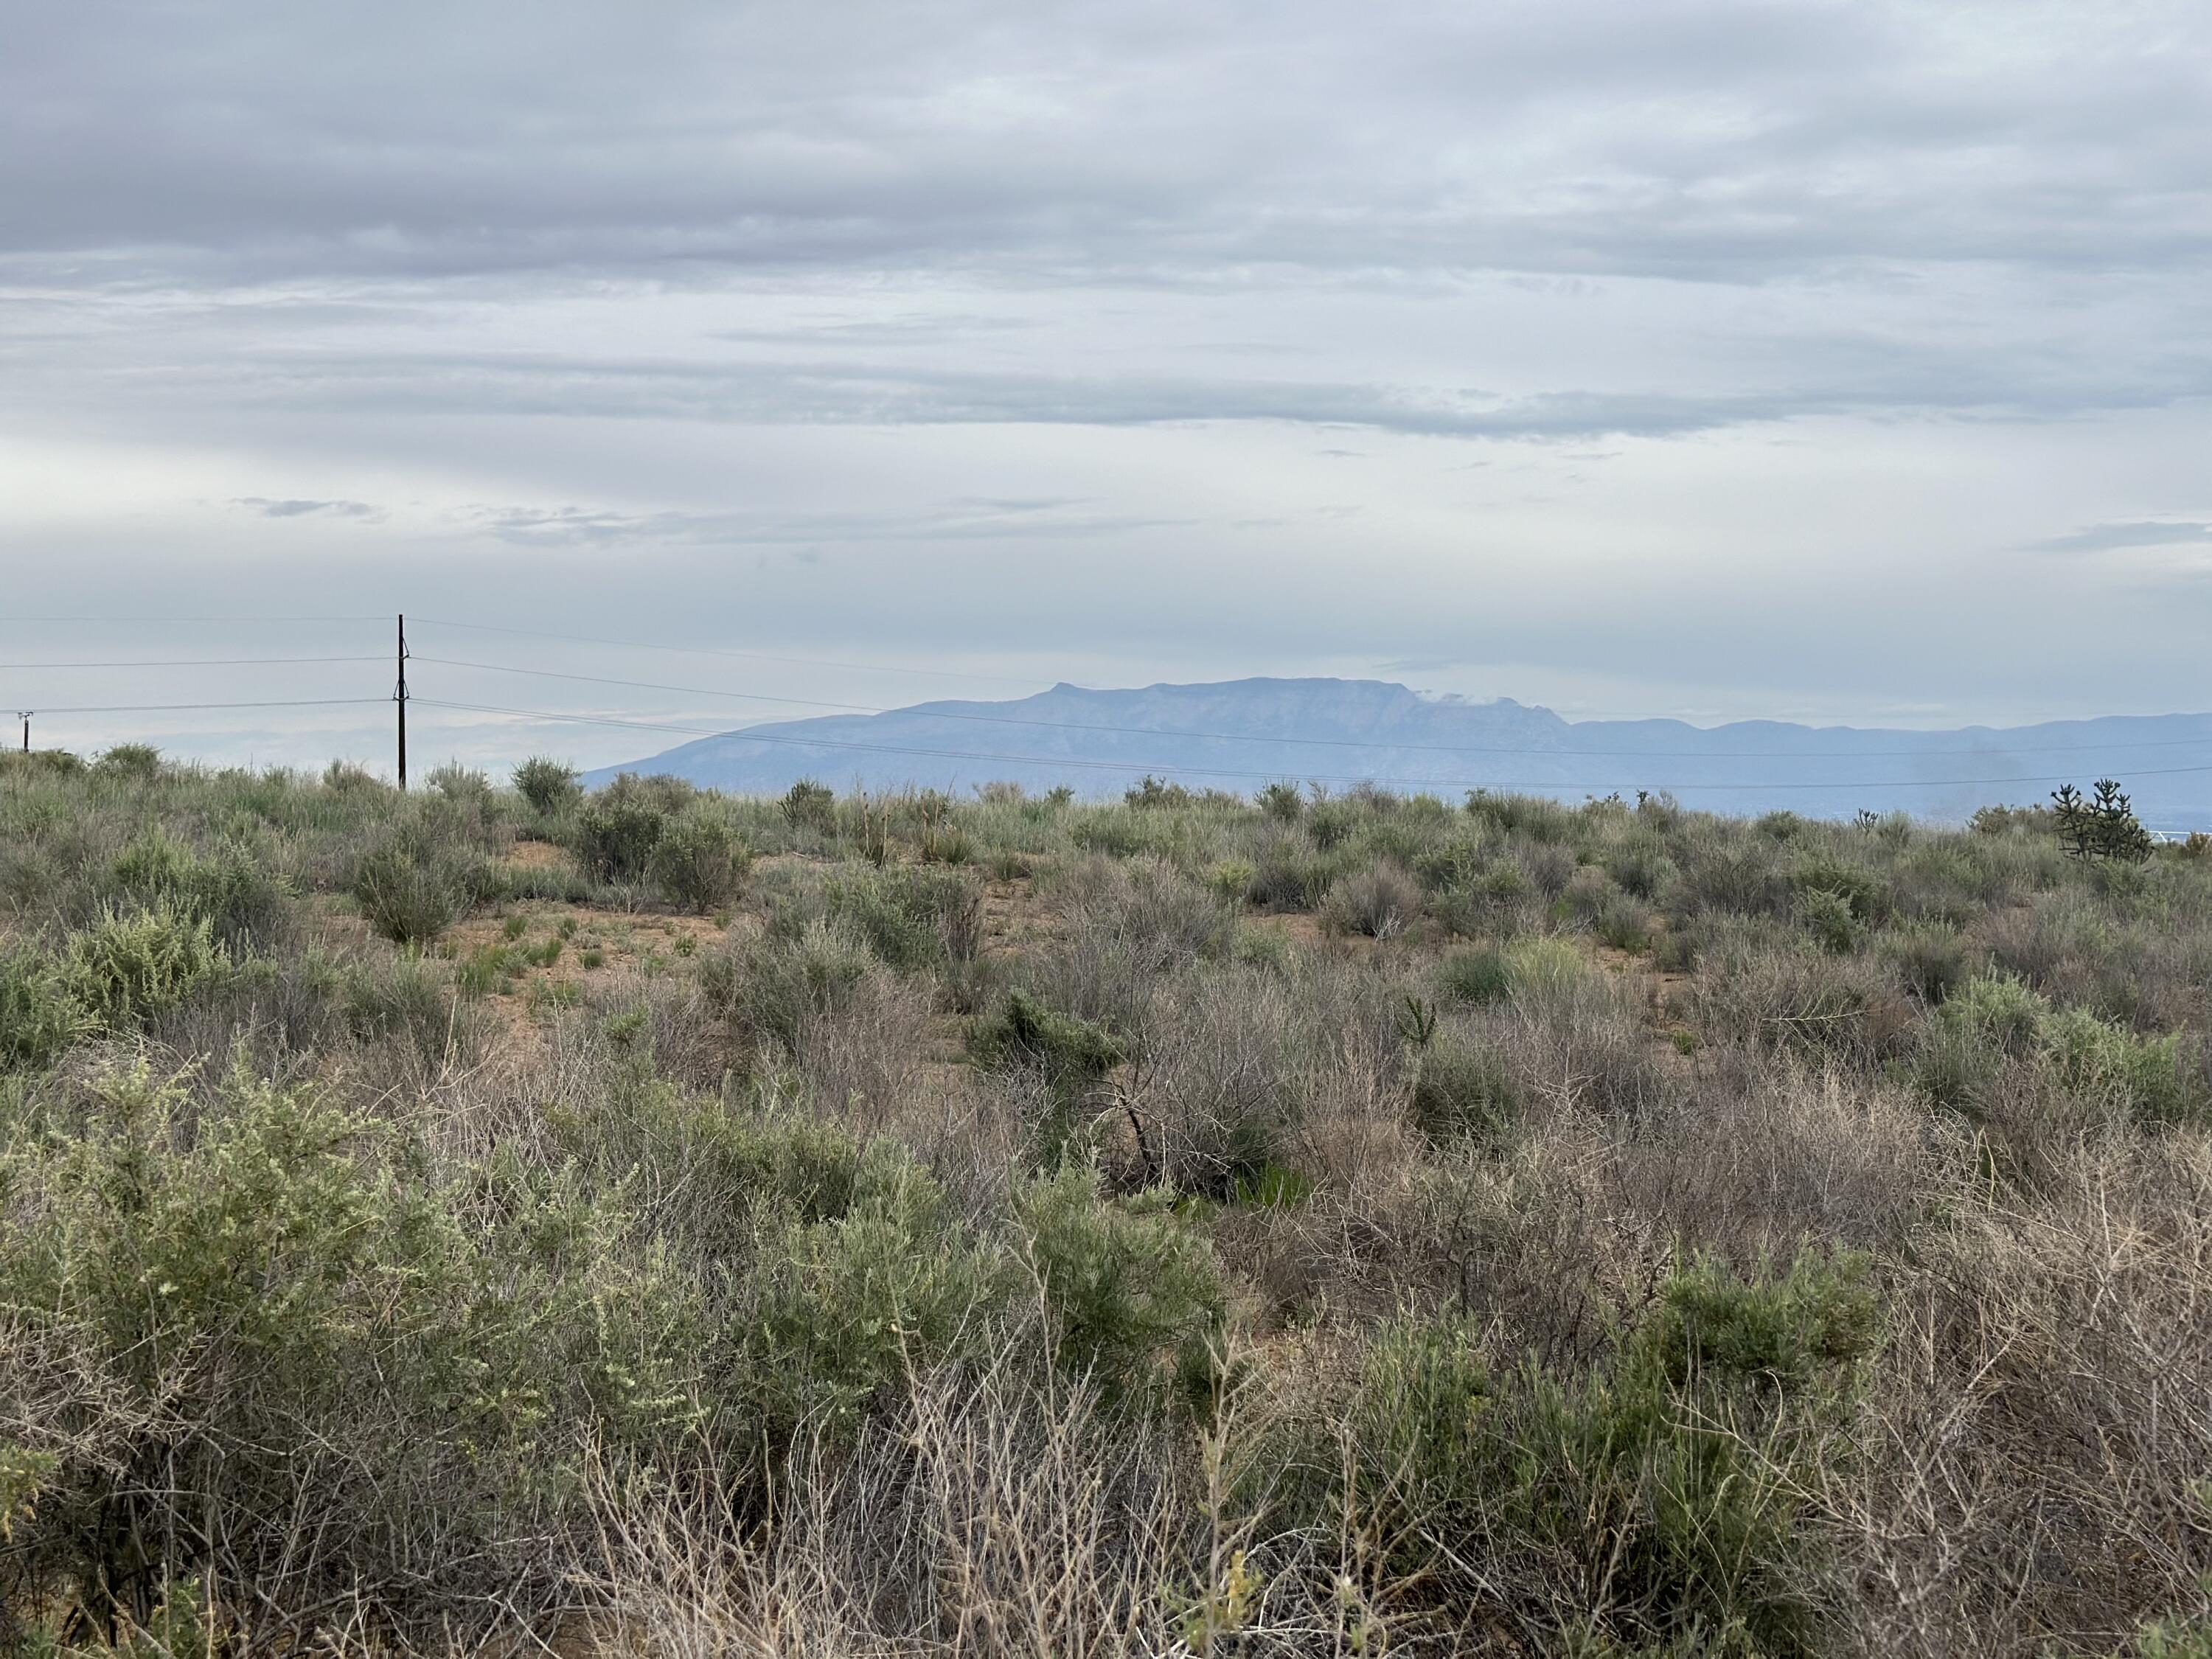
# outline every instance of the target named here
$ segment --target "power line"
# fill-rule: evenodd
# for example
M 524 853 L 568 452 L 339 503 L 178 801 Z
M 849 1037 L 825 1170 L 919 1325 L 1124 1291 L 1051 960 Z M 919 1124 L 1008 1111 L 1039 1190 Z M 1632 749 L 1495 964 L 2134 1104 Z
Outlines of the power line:
M 29 663 L 0 663 L 0 671 L 9 672 L 52 669 L 100 669 L 192 666 L 278 665 L 319 664 L 351 664 L 386 660 L 382 656 L 349 655 L 238 659 L 147 659 Z
M 708 731 L 673 724 L 469 703 L 417 696 L 413 700 L 423 706 L 533 719 L 678 733 L 696 737 L 727 737 L 735 741 L 1015 764 L 1264 781 L 1279 778 L 1280 772 L 1254 772 L 1133 761 L 1080 760 L 1068 757 L 1008 755 L 902 745 Z M 1933 780 L 1849 780 L 1814 781 L 1644 783 L 1646 788 L 1688 791 L 1699 790 L 1820 789 L 1966 787 L 1994 784 L 2062 782 L 2068 775 Z M 1622 787 L 1619 781 L 1591 784 L 1546 781 L 1520 782 L 1459 779 L 1375 779 L 1370 776 L 1314 776 L 1312 781 L 1352 784 L 1384 781 L 1398 787 L 1453 788 L 1612 789 Z M 2136 770 L 2124 775 L 2141 777 L 2212 772 L 2212 765 Z
M 14 612 L 1 621 L 39 623 L 124 623 L 127 624 L 184 623 L 364 623 L 385 621 L 384 616 L 291 616 L 272 615 L 252 616 L 198 616 L 168 615 L 153 617 L 101 616 L 36 616 Z
M 908 712 L 918 718 L 1113 734 L 1373 750 L 1577 757 L 1685 758 L 1729 761 L 1747 758 L 1844 759 L 2045 753 L 2103 753 L 2113 750 L 2183 746 L 2212 742 L 2212 734 L 2183 738 L 2080 745 L 2005 744 L 1995 750 L 1934 748 L 1837 751 L 1799 750 L 1624 750 L 1402 743 L 1386 740 L 1329 739 L 1053 720 L 909 708 L 896 708 L 595 676 L 415 654 L 410 660 L 473 670 L 628 688 L 721 697 L 868 715 Z
M 922 678 L 961 679 L 997 684 L 1035 686 L 1035 678 L 939 670 L 919 669 L 892 665 L 854 663 L 750 651 L 677 646 L 649 641 L 625 641 L 420 617 L 419 624 L 633 649 L 653 650 L 741 659 L 836 668 L 855 672 L 895 673 Z
M 318 707 L 386 703 L 390 697 L 356 697 L 301 700 L 279 700 L 90 706 L 42 706 L 33 712 L 41 715 L 96 713 L 187 711 L 245 708 Z

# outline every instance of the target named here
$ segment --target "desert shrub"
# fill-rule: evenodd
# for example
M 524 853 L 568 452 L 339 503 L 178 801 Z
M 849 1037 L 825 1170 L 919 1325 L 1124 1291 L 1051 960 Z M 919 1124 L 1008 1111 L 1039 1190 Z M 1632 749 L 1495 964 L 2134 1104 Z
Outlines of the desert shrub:
M 1325 924 L 1338 931 L 1359 933 L 1379 939 L 1393 939 L 1404 933 L 1420 915 L 1423 900 L 1420 887 L 1400 865 L 1386 860 L 1340 879 L 1330 890 L 1322 910 Z
M 489 793 L 491 786 L 488 775 L 481 769 L 466 767 L 457 762 L 450 762 L 431 769 L 425 775 L 423 781 L 427 787 L 451 801 L 480 804 Z
M 1480 1006 L 1506 1000 L 1511 995 L 1514 981 L 1512 964 L 1506 952 L 1492 945 L 1457 951 L 1444 957 L 1437 969 L 1437 982 L 1444 994 L 1462 1003 Z
M 1591 921 L 1593 934 L 1601 944 L 1632 954 L 1641 954 L 1650 948 L 1655 936 L 1651 915 L 1622 895 L 1614 895 L 1605 900 Z
M 209 921 L 219 943 L 237 952 L 270 947 L 289 932 L 292 919 L 292 891 L 289 883 L 237 841 L 225 841 L 211 858 L 199 855 L 157 829 L 137 839 L 111 862 L 101 884 L 112 901 L 143 908 L 167 903 L 182 914 Z
M 872 963 L 866 947 L 824 920 L 818 918 L 796 933 L 769 933 L 703 957 L 700 969 L 701 986 L 711 1006 L 720 1011 L 741 1048 L 750 1049 L 768 1042 L 795 1054 L 804 1049 L 805 1036 L 814 1023 L 849 1006 Z
M 1416 1124 L 1434 1139 L 1468 1136 L 1484 1141 L 1495 1141 L 1519 1114 L 1521 1088 L 1506 1058 L 1494 1043 L 1453 1027 L 1445 1027 L 1420 1048 L 1414 1066 L 1411 1100 Z
M 1631 896 L 1647 902 L 1656 898 L 1677 872 L 1662 841 L 1640 831 L 1622 842 L 1606 860 L 1606 866 L 1613 881 Z
M 1536 937 L 1515 940 L 1505 947 L 1502 954 L 1516 997 L 1525 1000 L 1565 996 L 1590 978 L 1592 969 L 1588 960 L 1568 939 L 1553 937 Z
M 803 779 L 794 782 L 778 803 L 785 819 L 794 830 L 806 830 L 823 834 L 834 833 L 836 819 L 835 791 L 814 780 Z
M 1347 799 L 1316 799 L 1306 814 L 1304 826 L 1314 847 L 1325 853 L 1346 844 L 1361 827 L 1363 815 L 1358 804 Z
M 1881 954 L 1891 964 L 1900 985 L 1911 995 L 1929 1007 L 1942 1003 L 1967 982 L 1971 971 L 1966 948 L 1954 929 L 1939 923 L 1915 922 L 1884 933 L 1879 942 Z
M 2110 1098 L 2131 1115 L 2148 1121 L 2168 1123 L 2204 1121 L 2210 1106 L 2200 1077 L 2192 1077 L 2183 1063 L 2180 1033 L 2147 1038 L 2079 1008 L 2054 1011 L 2041 1019 L 2038 1032 L 2041 1063 L 2062 1087 L 2080 1095 Z
M 568 763 L 548 756 L 535 756 L 526 759 L 514 769 L 512 780 L 514 786 L 537 813 L 548 818 L 556 817 L 575 804 L 581 795 L 579 775 Z
M 1686 849 L 1680 858 L 1681 878 L 1680 900 L 1686 914 L 1716 913 L 1753 916 L 1785 915 L 1792 896 L 1790 884 L 1771 852 L 1752 842 L 1740 845 L 1705 844 Z
M 10 1147 L 10 1205 L 0 1212 L 0 1301 L 21 1322 L 17 1354 L 61 1352 L 100 1382 L 69 1433 L 58 1437 L 34 1511 L 13 1529 L 12 1561 L 37 1582 L 75 1583 L 124 1606 L 190 1567 L 255 1588 L 258 1606 L 303 1612 L 334 1594 L 379 1596 L 392 1610 L 499 1585 L 505 1594 L 542 1595 L 558 1570 L 499 1543 L 517 1523 L 553 1529 L 576 1499 L 580 1446 L 591 1436 L 612 1449 L 694 1420 L 698 1333 L 679 1291 L 649 1261 L 620 1258 L 621 1216 L 556 1176 L 495 1156 L 440 1186 L 416 1143 L 305 1090 L 278 1090 L 240 1073 L 194 1106 L 183 1088 L 143 1070 L 108 1074 L 81 1127 Z M 313 1512 L 318 1547 L 301 1552 L 293 1516 Z
M 886 965 L 909 971 L 973 958 L 981 945 L 981 890 L 973 877 L 963 872 L 893 865 L 880 870 L 836 876 L 824 884 L 828 915 L 864 941 Z
M 90 928 L 70 935 L 59 970 L 70 998 L 94 1024 L 115 1030 L 173 1007 L 229 963 L 205 918 L 193 918 L 166 902 L 151 908 L 132 911 L 111 911 Z
M 1861 925 L 1849 900 L 1843 893 L 1816 886 L 1802 891 L 1797 902 L 1800 924 L 1824 949 L 1838 955 L 1850 954 L 1857 949 L 1862 937 Z
M 1256 908 L 1274 911 L 1310 911 L 1322 902 L 1337 874 L 1337 863 L 1324 854 L 1316 852 L 1303 838 L 1277 834 L 1261 842 L 1244 896 Z
M 31 949 L 0 950 L 0 1066 L 43 1069 L 93 1027 L 93 1017 L 70 993 L 69 981 L 58 968 Z
M 1891 988 L 1878 965 L 1863 956 L 1822 953 L 1752 933 L 1720 938 L 1701 959 L 1693 996 L 1698 1023 L 1707 1036 L 1753 1049 L 1778 1048 L 1818 1058 L 1868 1063 L 1898 1053 L 1911 1026 L 1911 1010 Z
M 751 854 L 725 817 L 695 807 L 669 820 L 655 842 L 647 866 L 647 876 L 665 902 L 699 915 L 726 906 L 738 896 L 752 858 Z
M 1539 843 L 1561 843 L 1571 839 L 1574 820 L 1571 810 L 1547 797 L 1475 790 L 1466 798 L 1465 810 L 1472 817 L 1498 830 Z
M 140 783 L 149 782 L 159 777 L 163 766 L 160 750 L 153 745 L 139 743 L 125 743 L 113 745 L 103 752 L 94 763 L 94 770 L 101 775 L 122 778 Z
M 1054 1346 L 1063 1367 L 1097 1380 L 1111 1395 L 1145 1389 L 1172 1379 L 1197 1397 L 1211 1376 L 1226 1321 L 1227 1294 L 1210 1244 L 1201 1234 L 1176 1218 L 1170 1194 L 1158 1190 L 1117 1203 L 1101 1197 L 1096 1171 L 1072 1167 L 1031 1184 L 1019 1197 L 1018 1210 L 1029 1264 L 1036 1278 L 1052 1326 Z
M 434 1064 L 465 1034 L 467 1023 L 457 1006 L 454 988 L 428 962 L 404 959 L 373 960 L 350 964 L 339 978 L 337 995 L 348 1030 L 356 1041 L 365 1044 L 393 1044 L 428 1064 Z
M 668 823 L 669 809 L 641 780 L 625 773 L 612 784 L 585 799 L 574 819 L 572 849 L 586 869 L 601 879 L 621 881 L 643 879 Z
M 972 1024 L 969 1038 L 969 1051 L 985 1066 L 1003 1069 L 1023 1067 L 1036 1070 L 1060 1097 L 1073 1097 L 1109 1073 L 1127 1058 L 1124 1045 L 1110 1033 L 1087 1020 L 1055 1012 L 1018 988 L 1010 991 L 1004 1005 L 994 1013 Z
M 1351 1501 L 1391 1544 L 1401 1576 L 1437 1575 L 1442 1587 L 1513 1586 L 1522 1617 L 1564 1637 L 1598 1635 L 1613 1650 L 1809 1655 L 1818 1650 L 1817 1537 L 1807 1513 L 1807 1485 L 1817 1471 L 1835 1467 L 1850 1407 L 1880 1334 L 1879 1314 L 1857 1261 L 1807 1254 L 1784 1275 L 1762 1269 L 1745 1278 L 1704 1263 L 1675 1273 L 1650 1316 L 1615 1338 L 1611 1354 L 1590 1374 L 1556 1374 L 1532 1362 L 1501 1373 L 1482 1364 L 1468 1327 L 1407 1319 L 1382 1330 L 1370 1346 L 1349 1411 Z
M 738 1393 L 771 1447 L 785 1443 L 803 1426 L 838 1443 L 850 1439 L 871 1400 L 909 1373 L 951 1354 L 959 1341 L 981 1338 L 983 1322 L 974 1316 L 995 1294 L 991 1254 L 964 1237 L 939 1183 L 895 1142 L 877 1141 L 842 1165 L 842 1188 L 834 1206 L 814 1203 L 819 1218 L 795 1220 L 769 1238 L 743 1292 L 734 1328 Z
M 489 892 L 491 872 L 482 854 L 459 837 L 441 831 L 427 820 L 415 820 L 388 830 L 356 864 L 349 886 L 373 928 L 381 936 L 402 944 L 422 944 L 435 939 Z
M 1255 805 L 1269 817 L 1283 823 L 1295 823 L 1303 815 L 1305 803 L 1298 785 L 1288 781 L 1277 781 L 1264 786 L 1255 798 Z

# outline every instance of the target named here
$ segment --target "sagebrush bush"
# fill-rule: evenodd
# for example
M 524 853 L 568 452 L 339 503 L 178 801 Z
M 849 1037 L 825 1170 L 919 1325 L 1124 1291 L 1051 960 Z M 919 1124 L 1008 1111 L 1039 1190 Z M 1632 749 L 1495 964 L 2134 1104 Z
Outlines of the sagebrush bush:
M 914 969 L 973 958 L 981 939 L 981 891 L 973 878 L 961 872 L 893 865 L 878 871 L 831 880 L 824 889 L 829 915 L 860 939 L 890 967 Z
M 1052 1011 L 1018 988 L 1010 991 L 1001 1008 L 972 1024 L 969 1039 L 970 1050 L 982 1065 L 997 1068 L 1024 1067 L 1035 1069 L 1057 1093 L 1073 1097 L 1107 1074 L 1127 1057 L 1124 1045 L 1111 1034 L 1086 1020 Z
M 751 853 L 732 826 L 721 816 L 695 808 L 670 819 L 654 845 L 646 871 L 659 896 L 676 908 L 702 914 L 726 907 L 738 896 L 751 862 Z
M 227 954 L 214 939 L 211 923 L 164 902 L 149 908 L 110 912 L 93 926 L 70 937 L 59 973 L 70 1000 L 95 1024 L 116 1030 L 173 1007 L 229 964 Z
M 1386 860 L 1365 870 L 1340 878 L 1329 890 L 1323 908 L 1324 921 L 1340 931 L 1357 933 L 1379 939 L 1390 939 L 1405 933 L 1421 915 L 1423 896 L 1419 886 L 1402 867 Z
M 422 944 L 434 939 L 487 895 L 491 877 L 483 854 L 459 839 L 418 820 L 388 830 L 356 864 L 350 884 L 351 894 L 378 934 L 398 943 Z
M 578 772 L 566 763 L 544 755 L 527 758 L 515 768 L 512 776 L 513 785 L 539 816 L 550 818 L 562 813 L 581 797 Z
M 1017 1201 L 1024 1237 L 1024 1262 L 1035 1274 L 1052 1323 L 1053 1345 L 1063 1366 L 1101 1382 L 1110 1394 L 1173 1382 L 1193 1399 L 1202 1398 L 1221 1352 L 1227 1308 L 1226 1293 L 1207 1241 L 1174 1215 L 1171 1194 L 1158 1192 L 1117 1203 L 1102 1197 L 1095 1171 L 1073 1167 L 1035 1183 Z

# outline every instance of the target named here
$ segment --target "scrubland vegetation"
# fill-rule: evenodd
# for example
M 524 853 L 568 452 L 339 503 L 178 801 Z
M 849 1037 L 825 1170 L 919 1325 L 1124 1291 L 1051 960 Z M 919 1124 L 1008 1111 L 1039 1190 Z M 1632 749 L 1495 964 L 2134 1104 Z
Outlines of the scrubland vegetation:
M 1019 794 L 729 800 L 652 778 L 584 795 L 562 765 L 532 761 L 507 787 L 451 768 L 407 797 L 360 775 L 199 773 L 126 748 L 91 764 L 7 756 L 0 794 L 0 1644 L 27 1653 L 431 1652 L 702 1655 L 2196 1655 L 2212 1647 L 2212 860 L 2034 811 L 1985 814 L 1972 830 L 1720 818 L 1642 803 L 1266 792 L 1250 803 L 1152 784 L 1108 806 Z

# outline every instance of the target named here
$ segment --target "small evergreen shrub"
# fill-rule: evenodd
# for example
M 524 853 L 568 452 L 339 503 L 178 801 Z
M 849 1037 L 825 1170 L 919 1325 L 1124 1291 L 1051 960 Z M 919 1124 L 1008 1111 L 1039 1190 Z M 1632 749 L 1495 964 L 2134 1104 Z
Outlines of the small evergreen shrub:
M 349 886 L 353 896 L 377 933 L 397 943 L 417 945 L 432 941 L 489 893 L 491 874 L 484 857 L 466 843 L 419 820 L 391 830 L 356 863 Z
M 970 1028 L 969 1049 L 979 1062 L 990 1069 L 1034 1068 L 1062 1097 L 1073 1097 L 1126 1060 L 1125 1047 L 1108 1031 L 1088 1021 L 1050 1010 L 1017 988 L 995 1013 L 975 1022 Z
M 624 775 L 614 784 L 586 799 L 574 817 L 573 850 L 586 870 L 602 880 L 635 882 L 644 878 L 669 820 L 669 810 L 633 775 Z
M 731 904 L 741 892 L 752 855 L 725 817 L 695 807 L 670 820 L 654 845 L 648 864 L 648 877 L 664 901 L 679 908 L 702 915 Z
M 830 878 L 823 886 L 829 916 L 865 942 L 885 964 L 907 971 L 973 959 L 981 942 L 981 892 L 973 877 L 961 871 L 889 865 L 882 870 Z
M 1512 1122 L 1520 1111 L 1520 1088 L 1509 1063 L 1496 1046 L 1448 1027 L 1420 1048 L 1415 1065 L 1411 1097 L 1415 1123 L 1432 1139 L 1441 1140 L 1461 1137 L 1493 1142 Z
M 836 823 L 836 804 L 834 791 L 815 780 L 803 779 L 793 783 L 780 802 L 781 811 L 791 828 L 827 835 L 835 832 Z
M 1382 941 L 1401 936 L 1421 915 L 1423 895 L 1419 884 L 1400 866 L 1386 860 L 1339 880 L 1329 891 L 1322 912 L 1325 924 L 1340 932 L 1357 933 Z
M 212 926 L 205 918 L 193 918 L 167 901 L 137 911 L 111 911 L 93 927 L 70 937 L 61 966 L 62 980 L 72 1001 L 96 1024 L 118 1030 L 175 1006 L 196 988 L 228 966 L 228 957 L 213 938 Z
M 18 948 L 0 952 L 0 1066 L 42 1070 L 94 1027 L 94 1018 L 71 994 L 68 981 L 61 971 L 31 950 Z
M 145 784 L 160 777 L 163 766 L 160 750 L 153 745 L 139 743 L 123 743 L 112 746 L 99 757 L 93 769 L 97 775 Z
M 1453 952 L 1443 960 L 1437 969 L 1437 981 L 1443 994 L 1462 1003 L 1478 1006 L 1506 1001 L 1511 995 L 1514 985 L 1513 966 L 1506 953 L 1493 946 L 1480 946 Z
M 538 815 L 549 818 L 557 817 L 575 804 L 581 795 L 579 773 L 567 763 L 543 755 L 528 757 L 514 769 L 512 780 L 514 786 Z
M 1118 1203 L 1101 1196 L 1096 1170 L 1076 1166 L 1040 1180 L 1022 1194 L 1017 1207 L 1029 1263 L 1036 1273 L 1054 1328 L 1055 1351 L 1063 1368 L 1095 1379 L 1113 1396 L 1174 1382 L 1191 1398 L 1202 1398 L 1228 1317 L 1225 1288 L 1207 1239 L 1175 1218 L 1172 1194 L 1158 1190 Z

